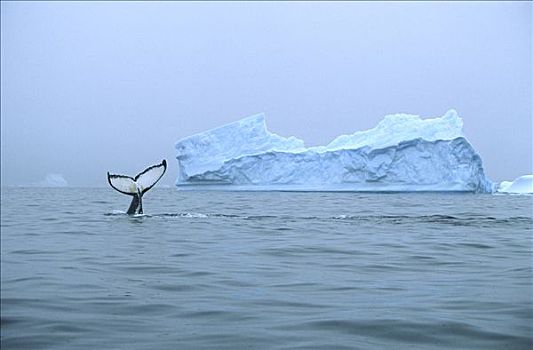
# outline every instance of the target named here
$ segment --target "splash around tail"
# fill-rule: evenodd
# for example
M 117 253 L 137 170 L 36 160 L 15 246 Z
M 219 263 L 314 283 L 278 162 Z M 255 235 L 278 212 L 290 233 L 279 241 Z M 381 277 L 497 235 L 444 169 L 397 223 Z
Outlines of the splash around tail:
M 166 171 L 167 163 L 164 158 L 161 163 L 156 165 L 151 166 L 135 176 L 134 178 L 124 175 L 119 175 L 107 173 L 108 182 L 110 186 L 119 192 L 128 195 L 133 196 L 130 206 L 127 212 L 128 215 L 143 214 L 142 198 L 144 194 L 154 186 L 162 177 Z

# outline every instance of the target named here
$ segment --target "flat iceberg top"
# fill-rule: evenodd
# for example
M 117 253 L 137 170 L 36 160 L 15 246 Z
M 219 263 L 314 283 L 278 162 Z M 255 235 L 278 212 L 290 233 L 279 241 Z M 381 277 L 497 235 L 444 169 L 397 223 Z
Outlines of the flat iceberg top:
M 431 119 L 421 119 L 418 115 L 402 114 L 387 115 L 375 128 L 364 131 L 359 131 L 349 135 L 341 135 L 328 144 L 323 150 L 355 149 L 364 147 L 377 148 L 382 148 L 398 144 L 402 142 L 421 138 L 426 141 L 447 140 L 451 140 L 463 136 L 462 130 L 463 122 L 455 110 L 449 110 L 444 116 Z
M 295 151 L 304 150 L 304 142 L 294 137 L 285 138 L 272 133 L 267 130 L 265 121 L 264 114 L 257 114 L 222 126 L 181 139 L 175 145 L 177 152 L 177 159 L 182 164 L 187 164 L 190 171 L 195 173 L 205 171 L 221 165 L 226 161 L 237 157 L 271 151 Z
M 181 139 L 175 145 L 179 155 L 187 153 L 187 148 L 192 146 L 204 148 L 205 157 L 200 154 L 196 155 L 210 160 L 219 159 L 230 159 L 238 156 L 247 155 L 270 151 L 303 152 L 310 150 L 322 152 L 343 149 L 356 149 L 364 147 L 377 148 L 382 148 L 398 144 L 405 141 L 420 139 L 428 141 L 445 140 L 452 140 L 459 137 L 464 137 L 462 132 L 463 122 L 455 110 L 449 110 L 444 116 L 430 119 L 422 119 L 419 115 L 401 114 L 386 115 L 375 128 L 337 137 L 326 146 L 321 146 L 306 148 L 303 141 L 295 137 L 284 138 L 269 131 L 266 126 L 265 117 L 263 113 L 255 115 Z

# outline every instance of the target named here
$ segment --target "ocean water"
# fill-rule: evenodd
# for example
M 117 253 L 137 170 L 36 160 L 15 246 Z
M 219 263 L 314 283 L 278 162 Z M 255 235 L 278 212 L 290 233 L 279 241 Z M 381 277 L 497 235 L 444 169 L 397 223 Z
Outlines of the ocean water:
M 180 192 L 171 188 L 155 188 L 144 197 L 145 216 L 130 217 L 125 214 L 130 198 L 107 188 L 3 188 L 1 194 L 1 349 L 333 349 L 531 349 L 533 345 L 533 227 L 533 196 L 418 193 L 389 194 L 254 192 Z

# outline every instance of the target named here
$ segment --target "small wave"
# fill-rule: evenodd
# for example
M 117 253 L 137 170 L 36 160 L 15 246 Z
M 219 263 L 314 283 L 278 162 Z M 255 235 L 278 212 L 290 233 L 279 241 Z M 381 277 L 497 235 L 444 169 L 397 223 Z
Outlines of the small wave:
M 532 343 L 530 337 L 480 328 L 468 323 L 452 321 L 440 321 L 421 323 L 396 319 L 364 320 L 336 319 L 323 319 L 288 325 L 277 326 L 276 328 L 296 331 L 312 329 L 316 331 L 322 331 L 326 330 L 340 334 L 361 335 L 384 341 L 391 341 L 397 344 L 416 344 L 424 346 L 430 344 L 441 344 L 445 347 L 458 348 L 458 344 L 471 343 L 478 343 L 482 348 L 502 346 L 512 344 L 512 348 L 528 349 Z
M 158 218 L 208 218 L 209 216 L 208 214 L 198 213 L 191 213 L 187 212 L 185 213 L 166 213 L 144 214 L 140 214 L 133 216 L 135 217 L 139 217 Z
M 117 210 L 112 210 L 111 212 L 103 214 L 106 216 L 114 216 L 125 215 L 126 213 L 125 211 Z
M 524 224 L 533 224 L 533 218 L 522 216 L 516 216 L 504 218 L 497 218 L 497 217 L 463 213 L 451 215 L 445 214 L 423 215 L 414 216 L 406 215 L 351 215 L 345 214 L 321 217 L 317 216 L 261 215 L 242 215 L 219 213 L 202 213 L 194 212 L 162 213 L 127 215 L 124 211 L 114 210 L 112 212 L 103 214 L 107 216 L 126 216 L 136 218 L 172 218 L 195 219 L 207 219 L 212 218 L 233 219 L 251 221 L 274 221 L 281 220 L 285 222 L 294 221 L 341 221 L 349 223 L 372 224 L 391 224 L 395 225 L 412 224 L 431 224 L 460 226 L 491 227 L 495 225 Z
M 457 226 L 483 226 L 501 224 L 524 223 L 533 224 L 533 218 L 525 217 L 496 218 L 491 216 L 481 216 L 477 215 L 467 216 L 457 216 L 436 214 L 434 215 L 413 216 L 403 215 L 366 215 L 362 216 L 354 215 L 340 215 L 331 217 L 330 219 L 335 220 L 366 222 L 379 222 L 396 224 L 421 223 L 428 223 L 443 224 Z
M 272 215 L 250 215 L 252 216 L 248 216 L 244 217 L 244 219 L 249 220 L 256 220 L 273 219 L 280 218 L 280 217 Z
M 207 218 L 208 216 L 207 214 L 199 213 L 191 213 L 188 212 L 184 213 L 168 213 L 154 214 L 150 216 L 155 217 L 173 217 L 192 218 Z
M 147 213 L 140 214 L 128 215 L 126 212 L 118 210 L 113 210 L 112 212 L 103 214 L 106 216 L 123 216 L 127 215 L 128 217 L 137 218 L 149 218 L 172 217 L 195 218 L 206 218 L 210 216 L 209 214 L 195 213 L 165 213 L 145 214 Z

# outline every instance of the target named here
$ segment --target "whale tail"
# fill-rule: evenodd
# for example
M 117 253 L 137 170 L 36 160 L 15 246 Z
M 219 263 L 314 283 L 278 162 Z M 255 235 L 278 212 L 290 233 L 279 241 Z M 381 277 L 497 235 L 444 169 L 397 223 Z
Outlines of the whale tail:
M 142 196 L 156 184 L 161 179 L 165 172 L 167 167 L 167 162 L 163 159 L 161 163 L 147 168 L 133 178 L 125 175 L 118 175 L 107 173 L 107 176 L 110 186 L 119 192 L 124 194 L 134 196 L 127 212 L 130 215 L 138 213 L 143 214 L 142 201 Z

